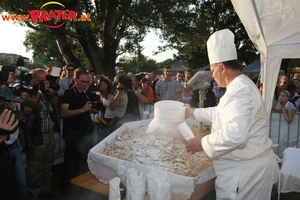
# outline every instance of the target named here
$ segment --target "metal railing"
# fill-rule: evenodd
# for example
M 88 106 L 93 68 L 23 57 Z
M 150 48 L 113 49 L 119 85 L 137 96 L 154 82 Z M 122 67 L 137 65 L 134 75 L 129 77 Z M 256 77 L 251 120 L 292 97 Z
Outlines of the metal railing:
M 293 147 L 300 148 L 300 112 L 296 112 L 293 120 L 289 125 L 286 121 L 283 116 L 281 112 L 279 112 L 272 110 L 270 117 L 270 127 L 269 136 L 273 142 L 273 147 L 274 153 L 278 155 L 279 157 L 283 157 L 283 151 L 288 147 Z

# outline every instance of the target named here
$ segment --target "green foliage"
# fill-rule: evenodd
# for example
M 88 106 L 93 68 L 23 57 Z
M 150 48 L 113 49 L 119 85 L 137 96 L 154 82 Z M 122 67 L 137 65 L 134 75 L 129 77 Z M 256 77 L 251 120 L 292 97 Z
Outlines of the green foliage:
M 149 72 L 154 71 L 154 70 L 159 68 L 159 64 L 154 60 L 144 56 L 145 55 L 139 55 L 141 56 L 134 57 L 122 56 L 124 57 L 120 58 L 118 64 L 117 62 L 117 67 L 123 70 L 124 71 L 131 72 Z M 137 70 L 138 68 L 138 71 Z
M 296 70 L 299 68 L 300 64 L 300 59 L 283 59 L 281 64 L 281 68 L 279 68 L 285 70 L 286 74 L 291 77 L 295 73 L 300 71 Z
M 68 47 L 84 67 L 91 68 L 97 68 L 106 72 L 113 72 L 118 59 L 117 67 L 121 67 L 127 71 L 134 71 L 136 67 L 141 71 L 152 71 L 157 68 L 161 68 L 170 61 L 157 63 L 153 60 L 146 58 L 141 52 L 142 48 L 148 48 L 140 45 L 146 34 L 149 29 L 156 29 L 161 31 L 160 38 L 168 43 L 160 47 L 156 53 L 166 51 L 170 49 L 176 49 L 178 52 L 174 59 L 182 60 L 192 68 L 199 68 L 208 64 L 206 45 L 207 38 L 214 32 L 226 28 L 230 29 L 235 35 L 236 45 L 238 48 L 238 56 L 241 61 L 249 64 L 259 57 L 233 7 L 229 0 L 218 1 L 214 0 L 170 0 L 166 1 L 158 0 L 144 0 L 140 1 L 126 0 L 119 1 L 111 0 L 99 0 L 95 1 L 87 0 L 62 0 L 58 2 L 62 2 L 68 8 L 72 8 L 79 7 L 80 12 L 91 14 L 92 21 L 83 27 L 82 24 L 72 22 L 68 23 L 66 29 L 57 34 L 68 34 L 67 43 Z M 35 30 L 27 34 L 27 38 L 25 44 L 28 50 L 33 50 L 33 56 L 35 60 L 44 65 L 63 65 L 64 61 L 57 48 L 57 41 L 49 30 L 39 26 L 34 26 Z M 29 10 L 39 8 L 46 1 L 36 0 L 24 3 L 24 2 L 0 0 L 0 11 L 6 11 L 17 14 L 28 13 Z M 91 45 L 92 42 L 97 45 Z
M 177 58 L 184 61 L 192 68 L 199 68 L 208 64 L 208 60 L 206 46 L 206 42 L 211 34 L 216 31 L 227 28 L 231 30 L 235 35 L 235 39 L 238 50 L 238 56 L 240 60 L 248 64 L 258 58 L 256 50 L 252 44 L 240 20 L 235 12 L 233 7 L 230 1 L 221 1 L 209 0 L 203 1 L 204 0 L 194 2 L 193 6 L 190 6 L 188 11 L 189 13 L 188 17 L 185 17 L 186 10 L 179 10 L 176 12 L 180 13 L 177 18 L 173 19 L 178 23 L 167 23 L 163 30 L 163 38 L 168 41 L 167 47 L 172 47 L 178 49 L 179 52 Z M 186 20 L 180 20 L 183 16 Z
M 0 65 L 9 65 L 13 64 L 13 65 L 16 63 L 9 63 L 8 59 L 6 58 L 2 58 L 1 56 L 0 61 Z
M 62 57 L 57 47 L 55 40 L 51 34 L 45 30 L 35 31 L 26 31 L 26 39 L 24 42 L 24 47 L 25 45 L 27 51 L 32 50 L 33 50 L 33 59 L 35 63 L 45 66 L 58 66 L 56 67 L 62 66 L 64 62 L 63 63 Z

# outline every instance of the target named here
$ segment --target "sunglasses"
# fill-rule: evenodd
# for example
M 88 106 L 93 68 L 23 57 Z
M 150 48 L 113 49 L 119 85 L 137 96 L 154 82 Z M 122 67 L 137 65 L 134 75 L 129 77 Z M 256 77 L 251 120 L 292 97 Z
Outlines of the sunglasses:
M 74 71 L 74 69 L 67 69 L 67 71 Z

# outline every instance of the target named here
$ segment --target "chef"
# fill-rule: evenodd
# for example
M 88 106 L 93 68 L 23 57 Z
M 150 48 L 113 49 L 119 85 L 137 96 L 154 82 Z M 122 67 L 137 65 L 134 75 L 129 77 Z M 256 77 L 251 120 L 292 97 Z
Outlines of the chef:
M 218 200 L 232 199 L 239 200 L 270 200 L 272 187 L 278 180 L 279 173 L 277 156 L 272 152 L 272 141 L 268 138 L 269 130 L 268 118 L 260 92 L 252 80 L 241 73 L 243 68 L 237 57 L 236 48 L 234 42 L 234 35 L 230 30 L 224 29 L 211 35 L 207 42 L 207 47 L 210 66 L 214 79 L 220 87 L 226 87 L 226 92 L 216 107 L 202 108 L 193 108 L 186 103 L 186 117 L 193 116 L 200 122 L 212 122 L 211 134 L 204 137 L 197 137 L 186 141 L 186 146 L 187 150 L 193 153 L 203 150 L 212 158 L 215 171 L 217 177 L 215 185 L 216 195 Z

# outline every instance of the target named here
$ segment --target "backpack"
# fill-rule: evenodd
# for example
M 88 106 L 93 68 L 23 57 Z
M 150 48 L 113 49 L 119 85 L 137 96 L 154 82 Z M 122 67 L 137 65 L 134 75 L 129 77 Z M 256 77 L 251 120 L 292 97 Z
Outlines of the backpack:
M 114 110 L 114 113 L 115 117 L 120 118 L 124 116 L 126 112 L 128 102 L 128 98 L 127 93 L 126 91 L 122 91 L 120 99 L 120 103 L 119 107 Z

